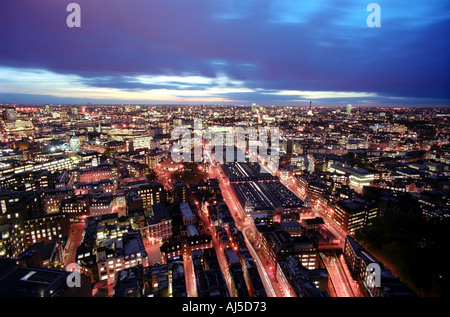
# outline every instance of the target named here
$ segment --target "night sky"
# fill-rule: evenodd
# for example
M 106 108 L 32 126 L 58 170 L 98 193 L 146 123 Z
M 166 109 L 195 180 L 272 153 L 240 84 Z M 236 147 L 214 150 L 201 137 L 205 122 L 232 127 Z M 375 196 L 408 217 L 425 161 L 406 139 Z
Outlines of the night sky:
M 381 10 L 381 27 L 370 28 L 366 25 L 368 0 L 71 0 L 2 0 L 0 4 L 0 103 L 83 103 L 214 104 L 307 105 L 311 99 L 314 105 L 450 105 L 450 2 L 446 0 L 377 0 Z M 81 28 L 71 28 L 66 25 L 67 6 L 72 1 L 81 6 Z

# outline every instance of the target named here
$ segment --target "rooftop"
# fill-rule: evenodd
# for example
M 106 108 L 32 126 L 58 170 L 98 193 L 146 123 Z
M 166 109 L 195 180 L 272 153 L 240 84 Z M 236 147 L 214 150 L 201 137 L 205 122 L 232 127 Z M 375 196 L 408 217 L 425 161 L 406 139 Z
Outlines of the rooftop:
M 15 265 L 15 261 L 7 263 L 7 260 L 1 258 L 0 263 L 0 297 L 32 297 L 53 296 L 67 288 L 66 279 L 69 273 L 65 271 L 53 269 L 49 269 L 38 267 L 24 267 Z
M 372 174 L 365 169 L 361 168 L 356 168 L 344 165 L 338 164 L 333 164 L 332 163 L 331 168 L 336 169 L 359 177 L 368 176 Z
M 194 217 L 194 215 L 188 203 L 186 202 L 181 202 L 180 205 L 180 210 L 184 218 L 189 219 L 195 218 Z

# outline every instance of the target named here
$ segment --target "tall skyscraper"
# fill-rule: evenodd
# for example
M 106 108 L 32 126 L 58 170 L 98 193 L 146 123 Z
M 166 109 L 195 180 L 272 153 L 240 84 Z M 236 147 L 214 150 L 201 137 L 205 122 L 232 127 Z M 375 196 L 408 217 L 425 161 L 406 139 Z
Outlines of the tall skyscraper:
M 307 114 L 310 116 L 313 116 L 312 105 L 312 101 L 310 101 L 310 102 Z
M 286 153 L 288 156 L 292 156 L 294 151 L 294 140 L 292 139 L 288 139 L 287 142 L 286 149 Z
M 346 111 L 346 112 L 349 116 L 351 114 L 352 106 L 351 104 L 347 104 Z

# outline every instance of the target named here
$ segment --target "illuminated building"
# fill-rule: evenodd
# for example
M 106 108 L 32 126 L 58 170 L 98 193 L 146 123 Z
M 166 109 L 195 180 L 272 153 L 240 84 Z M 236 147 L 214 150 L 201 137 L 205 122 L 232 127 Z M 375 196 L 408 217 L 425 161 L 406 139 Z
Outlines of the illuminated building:
M 289 181 L 287 180 L 291 179 L 290 171 L 287 169 L 281 169 L 280 172 L 280 180 L 283 181 Z
M 108 195 L 106 196 L 96 196 L 91 198 L 89 204 L 89 212 L 90 216 L 97 216 L 101 215 L 110 214 L 113 212 L 114 202 L 113 196 L 112 195 Z
M 48 171 L 31 171 L 29 172 L 24 172 L 10 175 L 4 178 L 0 185 L 0 188 L 5 189 L 19 191 L 34 191 L 38 189 L 51 189 L 55 187 L 55 182 L 54 175 Z
M 284 259 L 288 256 L 294 256 L 298 258 L 303 266 L 309 269 L 315 269 L 319 267 L 319 261 L 320 261 L 317 247 L 307 236 L 299 236 L 293 237 L 288 231 L 274 230 L 266 230 L 261 232 L 260 231 L 261 239 L 261 247 L 266 259 L 275 272 L 277 271 L 279 261 Z
M 148 260 L 146 252 L 139 233 L 124 233 L 122 238 L 108 240 L 105 245 L 97 248 L 96 253 L 97 268 L 100 281 L 106 280 L 108 284 L 114 284 L 117 272 L 124 269 L 141 265 L 148 266 Z
M 70 140 L 70 149 L 72 152 L 76 152 L 80 150 L 81 148 L 81 143 L 79 137 L 75 135 L 75 131 L 74 133 Z
M 138 211 L 142 211 L 144 210 L 142 197 L 136 192 L 131 190 L 127 190 L 126 193 L 126 197 L 125 195 L 127 208 L 128 213 Z M 148 213 L 150 212 L 149 210 Z
M 289 139 L 287 140 L 286 149 L 286 156 L 287 154 L 290 158 L 294 153 L 294 141 L 293 139 Z
M 316 217 L 314 218 L 308 219 L 304 219 L 303 221 L 303 225 L 304 225 L 306 230 L 315 230 L 319 229 L 324 226 L 325 222 L 324 221 L 321 217 Z
M 17 112 L 16 108 L 12 107 L 7 107 L 3 112 L 3 120 L 8 121 L 13 121 L 17 119 Z
M 21 133 L 25 131 L 29 131 L 34 130 L 34 126 L 32 122 L 31 121 L 21 120 L 16 120 L 12 121 L 8 121 L 4 122 L 4 127 L 7 133 Z
M 247 287 L 240 259 L 238 255 L 237 251 L 231 248 L 225 248 L 225 254 L 230 274 L 227 276 L 231 277 L 230 281 L 232 286 L 232 291 L 231 293 L 232 297 L 243 297 L 245 298 L 250 296 Z
M 73 185 L 74 189 L 75 195 L 84 195 L 90 193 L 113 193 L 115 190 L 117 186 L 117 181 L 108 179 L 104 179 L 104 180 L 97 181 L 89 183 L 80 183 Z
M 297 175 L 296 178 L 296 182 L 300 190 L 304 195 L 308 195 L 313 200 L 315 200 L 326 195 L 330 193 L 329 187 L 325 184 L 319 179 L 312 175 Z
M 88 150 L 84 150 L 82 151 L 78 151 L 76 155 L 74 157 L 75 162 L 77 163 L 82 162 L 91 161 L 94 159 L 99 160 L 102 154 L 96 151 Z
M 77 196 L 61 200 L 60 205 L 60 210 L 65 214 L 72 220 L 79 220 L 83 219 L 89 215 L 89 200 L 90 200 L 88 195 L 77 195 Z
M 137 193 L 142 197 L 142 201 L 144 210 L 151 210 L 152 205 L 160 204 L 165 205 L 166 203 L 166 192 L 164 186 L 160 183 L 155 181 L 151 181 L 139 186 L 137 189 Z
M 251 207 L 247 213 L 248 216 L 257 215 L 261 215 L 278 210 L 285 213 L 294 212 L 304 208 L 304 202 L 300 199 L 278 180 L 276 181 L 261 181 L 239 182 L 232 183 L 231 186 L 242 208 Z
M 171 237 L 173 233 L 172 226 L 172 218 L 170 212 L 165 208 L 160 205 L 153 205 L 152 210 L 153 216 L 148 218 L 148 238 L 151 244 L 160 243 L 167 240 Z
M 0 258 L 4 257 L 11 258 L 17 257 L 20 253 L 24 251 L 25 247 L 23 239 L 23 235 L 21 230 L 18 225 L 10 224 L 2 224 L 0 227 Z
M 123 164 L 123 168 L 125 168 L 133 179 L 138 179 L 148 175 L 149 171 L 149 169 L 148 165 L 135 161 L 129 161 L 131 162 L 126 162 Z
M 141 265 L 148 266 L 148 257 L 140 233 L 132 229 L 128 218 L 121 219 L 117 218 L 117 213 L 87 218 L 82 243 L 77 249 L 76 256 L 77 263 L 83 268 L 83 271 L 90 275 L 93 281 L 104 281 L 109 285 L 115 284 L 118 271 Z
M 151 169 L 155 169 L 153 168 L 157 167 L 157 164 L 160 163 L 163 157 L 164 156 L 160 153 L 156 152 L 150 152 L 145 158 L 145 162 L 148 166 Z
M 331 164 L 328 170 L 331 172 L 335 172 L 339 174 L 348 174 L 349 180 L 349 184 L 350 188 L 358 192 L 361 192 L 364 186 L 369 186 L 371 182 L 373 182 L 375 178 L 375 175 L 362 168 L 355 168 L 339 164 Z
M 353 278 L 361 284 L 370 298 L 371 297 L 414 297 L 415 295 L 407 286 L 400 281 L 401 280 L 385 267 L 351 237 L 347 235 L 343 252 L 345 261 Z M 375 264 L 378 269 L 368 270 L 368 266 Z M 379 278 L 378 282 L 377 286 L 377 279 Z
M 353 235 L 356 231 L 365 227 L 369 224 L 371 220 L 377 216 L 378 212 L 378 208 L 376 205 L 359 198 L 355 198 L 351 199 L 347 199 L 341 200 L 336 202 L 333 217 L 334 222 L 343 230 L 351 235 Z
M 192 252 L 195 250 L 207 249 L 213 247 L 212 242 L 212 237 L 208 235 L 197 235 L 199 236 L 185 237 L 181 238 L 174 241 L 168 241 L 164 242 L 160 248 L 161 254 L 162 259 L 167 263 L 168 259 L 178 257 L 180 256 L 187 257 L 191 256 Z
M 136 136 L 132 138 L 128 139 L 130 140 L 132 145 L 132 149 L 136 151 L 136 150 L 143 149 L 149 149 L 149 150 L 153 149 L 153 138 L 152 136 L 148 136 L 142 135 L 144 136 Z
M 310 270 L 306 269 L 296 257 L 290 256 L 280 262 L 280 270 L 277 270 L 277 274 L 281 281 L 285 281 L 284 285 L 288 285 L 287 292 L 289 296 L 304 297 L 328 297 L 328 274 L 326 269 L 320 269 Z
M 49 242 L 53 240 L 60 240 L 69 236 L 69 229 L 70 225 L 69 221 L 69 217 L 61 213 L 42 216 L 24 221 L 24 238 L 26 246 L 42 241 Z
M 7 179 L 10 175 L 19 173 L 23 172 L 38 171 L 44 170 L 52 173 L 57 171 L 68 170 L 72 170 L 74 167 L 74 161 L 69 157 L 65 155 L 51 155 L 45 157 L 45 162 L 38 162 L 40 163 L 32 162 L 28 162 L 24 165 L 19 166 L 0 170 L 0 181 Z
M 74 183 L 75 180 L 74 173 L 71 171 L 64 170 L 56 176 L 54 182 L 54 186 L 50 187 L 51 188 L 59 189 L 63 188 L 72 187 Z
M 280 229 L 287 232 L 293 237 L 297 237 L 302 235 L 303 231 L 302 225 L 299 222 L 295 221 L 285 221 L 278 224 L 276 224 L 282 228 Z
M 56 213 L 60 213 L 60 202 L 64 199 L 71 198 L 74 194 L 73 188 L 60 188 L 62 189 L 45 190 L 39 191 L 43 208 L 46 214 Z
M 129 150 L 129 143 L 124 141 L 110 141 L 105 144 L 106 148 L 110 149 L 111 151 L 111 152 L 115 153 L 128 152 Z
M 39 197 L 35 192 L 26 192 L 0 191 L 0 216 L 1 238 L 0 251 L 13 257 L 17 257 L 20 253 L 24 251 L 27 246 L 25 242 L 24 225 L 27 219 L 42 216 L 42 210 Z
M 94 167 L 84 170 L 80 170 L 79 172 L 78 179 L 79 183 L 90 183 L 102 180 L 108 180 L 115 179 L 116 173 L 112 167 L 108 166 L 97 166 L 99 167 Z

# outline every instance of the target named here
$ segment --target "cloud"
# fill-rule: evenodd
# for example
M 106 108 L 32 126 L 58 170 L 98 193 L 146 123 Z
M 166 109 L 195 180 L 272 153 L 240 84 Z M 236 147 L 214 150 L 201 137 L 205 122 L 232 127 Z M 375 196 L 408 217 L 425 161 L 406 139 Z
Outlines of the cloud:
M 17 0 L 0 3 L 0 67 L 22 71 L 21 82 L 12 78 L 2 78 L 3 92 L 32 94 L 35 89 L 39 94 L 74 93 L 69 87 L 94 97 L 104 96 L 111 89 L 111 97 L 139 96 L 145 92 L 164 92 L 175 98 L 199 97 L 244 100 L 271 98 L 268 102 L 293 98 L 289 95 L 260 93 L 264 91 L 306 93 L 295 98 L 313 97 L 331 100 L 338 98 L 372 98 L 384 101 L 392 97 L 406 98 L 411 101 L 422 99 L 439 102 L 450 100 L 449 28 L 450 6 L 447 1 L 378 1 L 382 9 L 382 28 L 371 29 L 366 26 L 367 4 L 357 0 L 343 0 L 338 2 L 331 0 L 271 0 L 226 1 L 204 0 L 191 1 L 175 0 L 130 0 L 125 4 L 119 0 L 79 0 L 82 12 L 82 27 L 70 29 L 66 25 L 66 2 Z M 40 79 L 35 78 L 36 72 L 40 72 Z
M 359 98 L 376 97 L 379 95 L 375 93 L 357 92 L 333 91 L 301 91 L 289 90 L 287 91 L 283 91 L 269 92 L 263 92 L 263 94 L 268 94 L 286 96 L 296 96 L 300 98 L 307 99 L 327 99 L 348 98 Z
M 73 98 L 91 98 L 97 100 L 109 99 L 113 100 L 144 101 L 148 102 L 157 101 L 176 101 L 220 102 L 231 101 L 225 95 L 232 93 L 254 92 L 253 90 L 242 86 L 242 82 L 231 80 L 223 75 L 213 79 L 199 76 L 135 76 L 111 77 L 111 76 L 84 78 L 78 75 L 65 75 L 39 69 L 20 69 L 0 67 L 0 93 L 13 94 L 21 93 L 35 95 L 47 95 L 50 88 L 54 96 Z M 27 86 L 23 85 L 23 81 L 27 81 Z

